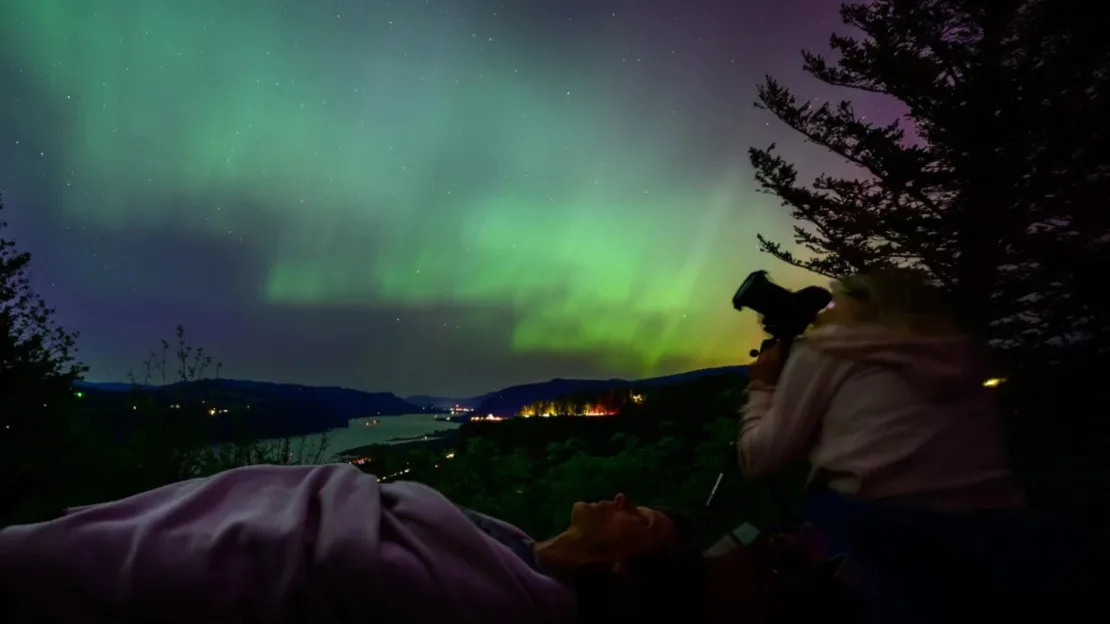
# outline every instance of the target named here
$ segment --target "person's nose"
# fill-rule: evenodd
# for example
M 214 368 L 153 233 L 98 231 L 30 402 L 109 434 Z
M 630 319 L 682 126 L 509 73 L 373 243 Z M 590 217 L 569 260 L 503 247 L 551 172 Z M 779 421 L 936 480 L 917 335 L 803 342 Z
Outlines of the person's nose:
M 615 506 L 619 509 L 627 509 L 631 507 L 626 497 L 622 494 L 618 493 L 614 499 Z

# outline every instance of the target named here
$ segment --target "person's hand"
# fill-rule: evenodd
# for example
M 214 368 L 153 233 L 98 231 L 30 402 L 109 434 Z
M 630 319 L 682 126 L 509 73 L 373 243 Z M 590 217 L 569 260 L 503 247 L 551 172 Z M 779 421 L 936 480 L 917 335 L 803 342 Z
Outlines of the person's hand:
M 784 364 L 781 353 L 781 345 L 776 343 L 774 346 L 760 354 L 756 360 L 749 367 L 749 385 L 757 387 L 771 388 L 776 385 L 783 369 Z

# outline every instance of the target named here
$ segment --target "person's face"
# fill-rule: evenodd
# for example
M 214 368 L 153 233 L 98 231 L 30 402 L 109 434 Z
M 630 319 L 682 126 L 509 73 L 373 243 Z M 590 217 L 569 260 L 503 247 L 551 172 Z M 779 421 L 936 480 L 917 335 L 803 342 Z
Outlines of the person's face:
M 577 532 L 581 540 L 589 544 L 598 555 L 616 561 L 621 561 L 634 556 L 655 551 L 677 543 L 679 535 L 674 524 L 666 514 L 650 508 L 633 506 L 622 493 L 611 500 L 591 503 L 579 502 L 573 505 L 571 517 L 571 528 Z

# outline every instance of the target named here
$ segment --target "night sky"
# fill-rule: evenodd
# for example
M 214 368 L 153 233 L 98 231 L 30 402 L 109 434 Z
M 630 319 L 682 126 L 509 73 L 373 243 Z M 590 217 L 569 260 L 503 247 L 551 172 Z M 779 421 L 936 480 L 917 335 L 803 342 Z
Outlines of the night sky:
M 177 323 L 224 363 L 223 376 L 416 393 L 467 395 L 554 377 L 640 377 L 743 362 L 760 336 L 753 316 L 732 311 L 729 298 L 746 273 L 765 266 L 780 283 L 795 286 L 815 279 L 756 252 L 756 231 L 788 242 L 792 223 L 776 199 L 757 192 L 746 150 L 775 142 L 808 173 L 850 170 L 752 105 L 757 81 L 770 72 L 808 98 L 845 97 L 802 76 L 800 49 L 825 50 L 830 31 L 844 31 L 831 0 L 537 0 L 505 2 L 478 0 L 9 0 L 0 5 L 0 170 L 10 235 L 33 254 L 34 283 L 67 328 L 81 330 L 80 349 L 92 380 L 121 381 Z M 854 98 L 861 110 L 882 117 L 878 100 Z

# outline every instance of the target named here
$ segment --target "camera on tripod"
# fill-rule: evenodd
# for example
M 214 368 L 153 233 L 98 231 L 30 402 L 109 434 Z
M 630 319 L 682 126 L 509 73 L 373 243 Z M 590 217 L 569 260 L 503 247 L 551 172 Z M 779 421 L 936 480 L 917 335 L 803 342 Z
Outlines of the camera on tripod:
M 816 319 L 819 312 L 826 309 L 833 298 L 833 294 L 819 286 L 809 286 L 796 292 L 788 290 L 768 279 L 766 271 L 756 271 L 747 277 L 733 296 L 733 308 L 740 310 L 749 309 L 763 315 L 763 328 L 771 337 L 750 352 L 755 357 L 776 345 L 780 345 L 781 357 L 785 363 L 791 345 Z M 736 443 L 728 445 L 724 470 L 720 471 L 705 503 L 706 509 L 712 508 L 720 487 L 730 472 L 736 469 L 737 456 Z
M 794 292 L 770 282 L 766 271 L 760 270 L 752 273 L 747 277 L 733 296 L 732 303 L 736 310 L 750 309 L 762 315 L 762 329 L 772 337 L 763 341 L 759 349 L 749 352 L 753 358 L 779 343 L 784 361 L 795 338 L 804 332 L 815 320 L 819 312 L 828 307 L 833 295 L 826 289 L 816 286 L 811 286 Z
M 751 309 L 762 315 L 761 326 L 771 337 L 763 341 L 759 350 L 753 349 L 750 354 L 755 357 L 776 345 L 780 345 L 782 362 L 785 362 L 794 339 L 805 331 L 816 319 L 817 315 L 832 302 L 832 294 L 824 288 L 813 286 L 794 292 L 773 283 L 769 280 L 766 271 L 761 270 L 750 273 L 733 296 L 732 303 L 735 310 Z M 729 444 L 723 468 L 713 485 L 705 505 L 707 509 L 712 507 L 723 481 L 736 467 L 738 458 L 736 444 Z

